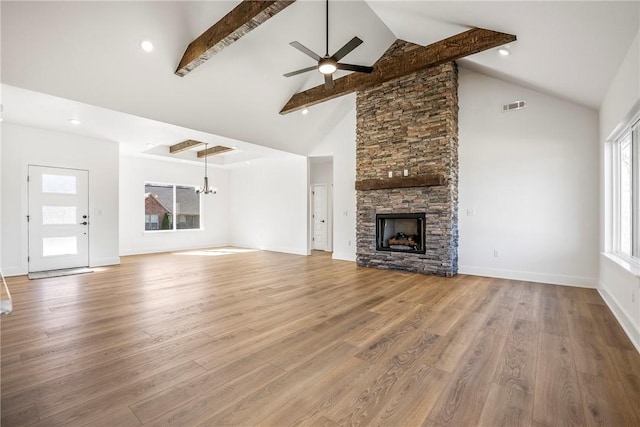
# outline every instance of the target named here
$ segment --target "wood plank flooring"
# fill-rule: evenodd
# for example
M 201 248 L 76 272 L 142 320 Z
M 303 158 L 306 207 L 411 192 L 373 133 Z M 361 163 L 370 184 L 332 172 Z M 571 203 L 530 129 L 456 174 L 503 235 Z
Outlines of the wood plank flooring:
M 640 426 L 640 356 L 595 290 L 459 275 L 451 279 L 355 267 L 355 263 L 331 260 L 330 254 L 319 253 L 308 257 L 258 251 L 230 254 L 214 251 L 122 257 L 122 265 L 102 268 L 91 274 L 34 280 L 18 277 L 8 279 L 14 300 L 14 314 L 1 318 L 1 426 L 158 426 L 162 425 L 323 426 L 366 425 L 407 426 L 554 426 L 565 425 Z

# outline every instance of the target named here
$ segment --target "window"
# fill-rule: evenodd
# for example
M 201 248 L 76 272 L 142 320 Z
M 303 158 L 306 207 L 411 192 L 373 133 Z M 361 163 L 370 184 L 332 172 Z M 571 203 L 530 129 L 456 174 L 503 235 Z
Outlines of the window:
M 151 214 L 153 215 L 145 215 L 145 230 L 158 230 L 159 228 L 159 221 L 158 223 L 159 216 L 155 214 Z
M 42 173 L 42 193 L 67 194 L 76 194 L 76 176 L 70 175 L 60 175 L 46 174 Z
M 640 260 L 640 253 L 639 249 L 640 243 L 640 120 L 636 120 L 632 125 L 623 132 L 621 136 L 616 139 L 614 145 L 613 167 L 614 175 L 614 251 L 623 256 Z
M 195 187 L 169 184 L 165 184 L 145 183 L 145 230 L 149 231 L 158 230 L 200 229 L 200 195 L 195 192 Z
M 194 187 L 182 186 L 175 186 L 176 202 L 176 208 L 175 210 L 177 217 L 176 225 L 178 229 L 200 229 L 200 195 L 196 193 Z

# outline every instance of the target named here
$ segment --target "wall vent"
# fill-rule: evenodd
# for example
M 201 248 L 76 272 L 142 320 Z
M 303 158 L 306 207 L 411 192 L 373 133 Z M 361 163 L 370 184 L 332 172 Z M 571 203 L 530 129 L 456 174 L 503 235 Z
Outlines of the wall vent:
M 502 105 L 502 111 L 504 112 L 513 111 L 521 109 L 526 108 L 526 101 L 517 101 L 507 104 Z

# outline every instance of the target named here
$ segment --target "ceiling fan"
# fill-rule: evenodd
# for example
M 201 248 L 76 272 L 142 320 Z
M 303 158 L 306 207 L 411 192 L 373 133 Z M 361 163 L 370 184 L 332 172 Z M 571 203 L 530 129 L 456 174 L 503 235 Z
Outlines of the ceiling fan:
M 328 53 L 328 31 L 329 25 L 328 0 L 326 0 L 326 49 L 324 57 L 322 57 L 295 40 L 289 44 L 318 62 L 316 66 L 309 67 L 284 74 L 286 78 L 316 69 L 324 75 L 325 88 L 330 89 L 334 88 L 333 74 L 337 69 L 366 73 L 372 73 L 373 67 L 339 63 L 338 61 L 364 42 L 356 36 L 352 39 L 330 57 Z

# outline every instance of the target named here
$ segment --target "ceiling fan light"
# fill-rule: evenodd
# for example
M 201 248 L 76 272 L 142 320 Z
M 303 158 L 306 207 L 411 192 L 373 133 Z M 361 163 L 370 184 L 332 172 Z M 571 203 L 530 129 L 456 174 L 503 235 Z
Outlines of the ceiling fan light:
M 330 58 L 324 58 L 326 59 L 322 59 L 319 63 L 318 69 L 321 73 L 326 75 L 328 74 L 332 74 L 337 70 L 337 66 L 336 61 Z

